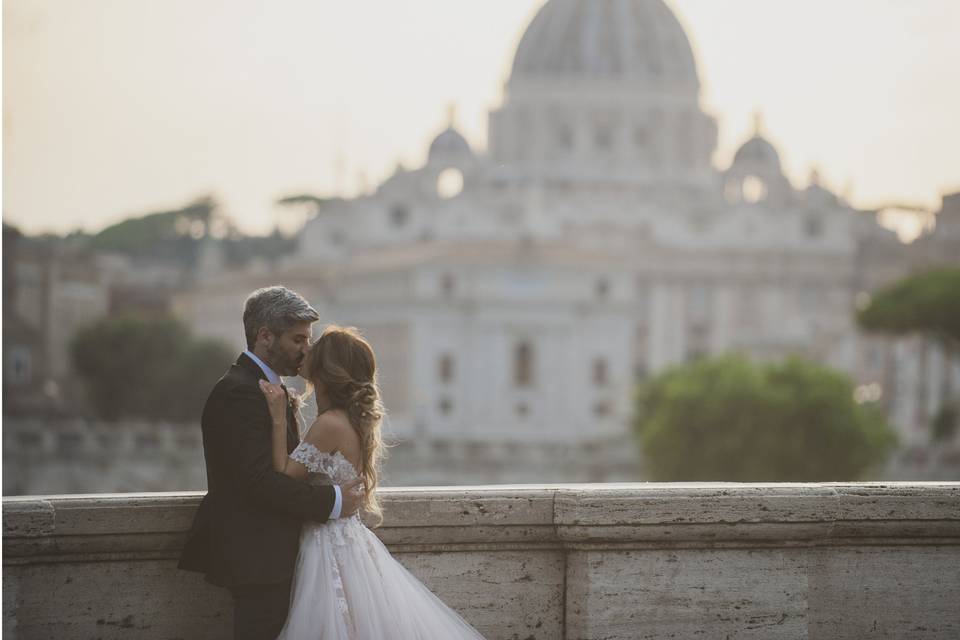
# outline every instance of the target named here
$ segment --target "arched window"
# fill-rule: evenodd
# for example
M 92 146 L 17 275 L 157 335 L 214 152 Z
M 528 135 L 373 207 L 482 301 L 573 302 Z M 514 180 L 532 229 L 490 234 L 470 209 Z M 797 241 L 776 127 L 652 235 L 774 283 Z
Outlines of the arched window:
M 394 204 L 390 210 L 390 220 L 394 227 L 402 227 L 406 225 L 409 220 L 410 214 L 409 209 L 405 206 L 401 204 Z
M 603 386 L 607 384 L 608 380 L 608 366 L 607 361 L 603 358 L 596 358 L 593 363 L 593 381 L 596 386 Z
M 634 364 L 634 378 L 635 382 L 641 382 L 647 379 L 649 372 L 648 366 L 645 360 L 637 360 Z
M 452 381 L 454 377 L 454 360 L 452 355 L 448 353 L 443 353 L 438 360 L 438 374 L 441 382 L 448 383 Z
M 514 384 L 518 387 L 528 387 L 533 385 L 533 347 L 527 342 L 522 342 L 517 344 L 514 350 Z
M 443 296 L 448 297 L 452 296 L 455 291 L 456 282 L 454 276 L 449 273 L 445 273 L 441 276 L 440 283 L 440 289 Z
M 753 204 L 757 203 L 765 199 L 767 195 L 767 187 L 764 181 L 757 176 L 753 175 L 746 176 L 742 183 L 742 197 L 744 201 Z
M 451 414 L 453 411 L 453 404 L 452 400 L 448 397 L 442 397 L 439 402 L 438 407 L 439 410 L 442 414 L 447 415 Z
M 695 284 L 687 289 L 687 300 L 686 307 L 688 318 L 694 323 L 705 323 L 712 315 L 712 291 L 707 285 L 699 284 Z
M 26 348 L 18 345 L 8 348 L 7 365 L 7 370 L 5 373 L 5 382 L 9 382 L 19 384 L 26 384 L 31 380 L 32 374 L 32 361 L 30 351 Z
M 610 281 L 606 278 L 599 278 L 595 284 L 595 294 L 598 299 L 605 299 L 608 297 L 610 290 Z
M 809 214 L 804 221 L 804 229 L 807 236 L 811 238 L 820 237 L 823 233 L 823 221 L 821 217 L 815 214 Z
M 443 199 L 450 199 L 460 194 L 464 186 L 464 177 L 462 172 L 456 168 L 446 168 L 438 175 L 436 188 L 438 196 Z

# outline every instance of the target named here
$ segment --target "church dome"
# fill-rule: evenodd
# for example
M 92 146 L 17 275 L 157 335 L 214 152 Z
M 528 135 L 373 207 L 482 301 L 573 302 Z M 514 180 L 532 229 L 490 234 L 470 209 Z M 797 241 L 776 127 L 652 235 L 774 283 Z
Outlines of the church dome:
M 755 117 L 755 134 L 737 150 L 730 166 L 725 173 L 725 195 L 730 202 L 744 201 L 754 204 L 764 201 L 775 206 L 785 205 L 795 199 L 795 194 L 789 181 L 783 173 L 779 154 L 773 145 L 761 134 L 762 124 L 761 117 L 758 113 Z
M 779 154 L 771 143 L 760 135 L 756 134 L 739 148 L 735 154 L 733 162 L 733 166 L 757 168 L 762 168 L 780 173 L 781 169 Z
M 432 142 L 429 148 L 428 157 L 428 162 L 441 162 L 471 157 L 473 153 L 467 140 L 457 131 L 452 126 L 448 126 L 445 130 L 440 133 Z
M 549 0 L 536 15 L 521 39 L 512 67 L 511 83 L 521 78 L 536 80 L 575 79 L 610 79 L 636 86 L 700 88 L 692 49 L 682 26 L 663 0 Z

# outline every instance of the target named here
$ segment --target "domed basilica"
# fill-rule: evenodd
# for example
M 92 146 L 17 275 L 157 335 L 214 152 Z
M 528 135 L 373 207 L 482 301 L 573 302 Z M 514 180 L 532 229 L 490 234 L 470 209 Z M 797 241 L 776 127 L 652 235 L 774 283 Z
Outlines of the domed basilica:
M 455 128 L 455 120 L 430 143 L 426 164 L 413 170 L 401 168 L 365 196 L 326 202 L 303 229 L 298 253 L 277 269 L 238 273 L 212 271 L 179 300 L 180 310 L 199 332 L 242 345 L 237 311 L 246 291 L 279 281 L 305 294 L 328 321 L 361 327 L 378 353 L 390 432 L 403 443 L 387 466 L 388 482 L 403 483 L 638 479 L 635 450 L 627 442 L 635 383 L 674 364 L 735 351 L 763 360 L 798 354 L 848 372 L 857 382 L 861 396 L 881 399 L 907 446 L 929 442 L 928 423 L 948 385 L 960 385 L 960 365 L 921 339 L 889 339 L 859 334 L 853 319 L 854 304 L 868 291 L 908 273 L 930 255 L 959 255 L 960 197 L 946 196 L 936 232 L 908 247 L 875 222 L 876 212 L 857 211 L 812 176 L 808 187 L 796 189 L 783 172 L 778 151 L 765 139 L 761 123 L 724 169 L 711 163 L 717 141 L 717 122 L 701 108 L 697 65 L 685 30 L 663 0 L 549 0 L 532 20 L 517 48 L 501 106 L 490 113 L 488 150 L 479 154 Z M 952 249 L 935 252 L 916 249 L 952 225 Z

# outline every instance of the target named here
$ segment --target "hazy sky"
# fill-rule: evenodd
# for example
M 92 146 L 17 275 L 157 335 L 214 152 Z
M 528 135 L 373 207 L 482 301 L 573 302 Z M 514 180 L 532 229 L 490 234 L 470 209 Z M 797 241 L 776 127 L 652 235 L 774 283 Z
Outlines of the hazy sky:
M 3 0 L 3 217 L 27 231 L 96 229 L 129 216 L 182 205 L 200 195 L 213 194 L 244 231 L 267 232 L 286 214 L 272 202 L 287 193 L 353 194 L 389 175 L 399 160 L 412 167 L 424 160 L 429 141 L 446 124 L 448 104 L 457 106 L 457 125 L 477 148 L 484 147 L 488 111 L 499 103 L 516 44 L 542 0 Z M 715 162 L 722 167 L 752 130 L 752 113 L 759 109 L 794 186 L 805 186 L 812 166 L 820 167 L 822 180 L 863 207 L 900 199 L 936 208 L 942 191 L 960 190 L 960 3 L 956 0 L 667 0 L 686 28 L 698 60 L 704 108 L 718 119 L 721 136 Z

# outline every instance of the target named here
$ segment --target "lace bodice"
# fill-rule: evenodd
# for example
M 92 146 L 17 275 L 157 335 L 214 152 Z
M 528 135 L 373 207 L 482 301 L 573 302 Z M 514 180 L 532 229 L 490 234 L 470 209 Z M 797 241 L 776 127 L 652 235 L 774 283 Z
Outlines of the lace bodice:
M 321 451 L 307 441 L 302 441 L 288 457 L 304 465 L 308 471 L 307 483 L 314 485 L 341 485 L 360 476 L 350 461 L 339 451 L 331 453 Z

